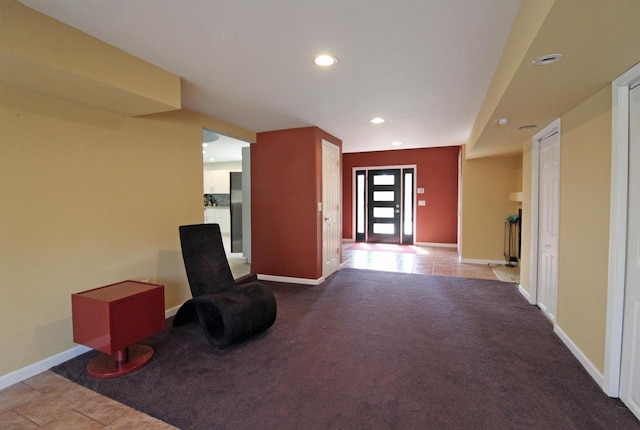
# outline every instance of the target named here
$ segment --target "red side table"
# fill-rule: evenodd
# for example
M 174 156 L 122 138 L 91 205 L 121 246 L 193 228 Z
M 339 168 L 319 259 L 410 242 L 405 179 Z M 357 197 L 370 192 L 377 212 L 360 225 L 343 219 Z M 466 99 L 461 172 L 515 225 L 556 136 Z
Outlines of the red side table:
M 78 293 L 72 295 L 73 341 L 104 353 L 90 362 L 87 368 L 89 375 L 98 378 L 109 378 L 130 373 L 146 365 L 153 358 L 154 350 L 149 346 L 135 343 L 165 329 L 164 286 L 130 280 Z

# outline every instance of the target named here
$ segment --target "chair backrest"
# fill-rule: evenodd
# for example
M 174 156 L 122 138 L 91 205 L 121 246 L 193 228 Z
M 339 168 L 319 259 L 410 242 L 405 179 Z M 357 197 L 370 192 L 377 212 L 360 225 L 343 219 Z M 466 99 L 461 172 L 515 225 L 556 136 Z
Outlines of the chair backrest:
M 199 224 L 179 226 L 179 232 L 184 263 L 188 280 L 193 297 L 222 292 L 234 287 L 235 283 L 224 249 L 220 228 L 218 224 Z

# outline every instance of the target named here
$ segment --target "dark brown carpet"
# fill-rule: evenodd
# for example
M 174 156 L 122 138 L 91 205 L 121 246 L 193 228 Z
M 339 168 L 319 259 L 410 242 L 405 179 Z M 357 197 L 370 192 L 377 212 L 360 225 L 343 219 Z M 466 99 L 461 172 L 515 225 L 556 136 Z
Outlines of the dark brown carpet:
M 170 329 L 145 341 L 157 350 L 153 361 L 140 371 L 116 379 L 100 380 L 87 377 L 84 367 L 96 352 L 90 352 L 53 368 L 54 372 L 185 430 L 198 429 L 640 429 L 640 424 L 619 400 L 607 397 L 552 331 L 552 327 L 535 306 L 530 306 L 511 284 L 493 281 L 344 269 L 319 286 L 267 283 L 278 299 L 278 320 L 267 332 L 234 347 L 219 352 L 208 344 L 198 324 Z

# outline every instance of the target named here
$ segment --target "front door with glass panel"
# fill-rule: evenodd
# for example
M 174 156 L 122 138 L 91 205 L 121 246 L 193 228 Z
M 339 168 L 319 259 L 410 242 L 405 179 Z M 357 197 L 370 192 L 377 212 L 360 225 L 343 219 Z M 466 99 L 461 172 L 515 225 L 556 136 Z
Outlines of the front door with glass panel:
M 414 236 L 414 199 L 415 183 L 414 179 L 415 167 L 411 166 L 397 168 L 388 168 L 372 170 L 355 170 L 354 184 L 355 204 L 355 241 L 359 241 L 401 244 L 413 244 Z
M 400 244 L 400 222 L 401 218 L 400 214 L 401 196 L 401 173 L 400 169 L 391 169 L 389 170 L 372 170 L 368 172 L 368 242 L 392 243 L 396 244 Z

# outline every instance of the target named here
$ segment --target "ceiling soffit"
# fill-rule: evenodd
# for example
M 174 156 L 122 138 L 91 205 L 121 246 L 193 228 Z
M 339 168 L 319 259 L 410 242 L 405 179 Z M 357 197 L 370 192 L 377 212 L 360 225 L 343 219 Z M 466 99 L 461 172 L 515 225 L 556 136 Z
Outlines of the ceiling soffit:
M 149 114 L 179 109 L 181 105 L 181 93 L 179 77 L 86 34 L 17 3 L 4 1 L 0 18 L 0 85 L 11 87 L 28 92 L 33 92 L 130 116 Z
M 640 2 L 604 2 L 596 0 L 560 0 L 545 2 L 534 0 L 525 0 L 520 11 L 480 113 L 477 118 L 466 150 L 467 158 L 513 154 L 522 153 L 522 144 L 530 140 L 532 136 L 556 118 L 560 117 L 608 85 L 618 76 L 640 61 L 640 56 L 632 44 L 640 38 L 640 27 L 637 23 L 637 18 L 640 14 Z M 532 61 L 541 56 L 553 53 L 564 53 L 564 59 L 556 64 L 542 67 L 532 65 Z M 518 54 L 516 47 L 528 38 L 532 42 Z M 495 120 L 502 117 L 509 119 L 508 125 L 499 126 Z M 535 123 L 537 128 L 522 130 L 518 127 Z M 514 59 L 520 63 L 512 72 Z M 544 13 L 545 6 L 549 12 Z

